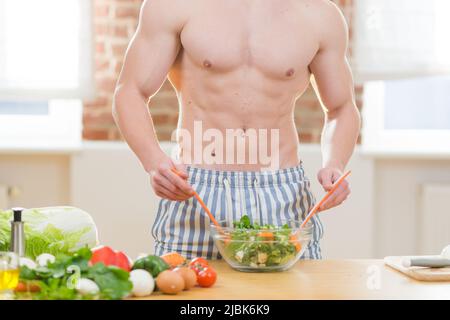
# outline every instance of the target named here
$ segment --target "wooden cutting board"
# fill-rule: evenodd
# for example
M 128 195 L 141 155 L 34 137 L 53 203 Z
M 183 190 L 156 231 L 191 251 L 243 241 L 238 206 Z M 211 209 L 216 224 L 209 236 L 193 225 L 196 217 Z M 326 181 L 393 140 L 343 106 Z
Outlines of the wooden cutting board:
M 390 267 L 416 280 L 423 281 L 450 281 L 450 267 L 440 268 L 413 267 L 406 268 L 402 264 L 402 260 L 409 257 L 397 256 L 389 256 L 384 258 L 384 263 Z

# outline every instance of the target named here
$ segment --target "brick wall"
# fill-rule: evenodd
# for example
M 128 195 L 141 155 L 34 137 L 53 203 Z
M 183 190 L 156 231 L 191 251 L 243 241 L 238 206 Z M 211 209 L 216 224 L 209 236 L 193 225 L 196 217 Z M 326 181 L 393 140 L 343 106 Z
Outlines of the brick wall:
M 142 0 L 93 0 L 94 8 L 95 56 L 97 95 L 95 100 L 84 102 L 84 108 L 83 121 L 84 125 L 83 136 L 85 140 L 116 140 L 121 139 L 120 133 L 114 123 L 111 113 L 112 98 L 116 81 L 121 68 L 125 51 L 129 41 L 135 30 Z M 156 128 L 157 133 L 160 140 L 169 140 L 177 122 L 178 112 L 177 101 L 172 87 L 166 82 L 160 91 L 150 102 L 150 109 Z M 302 142 L 318 142 L 323 124 L 323 113 L 313 90 L 308 90 L 298 103 L 295 113 L 296 122 L 299 129 L 299 136 Z M 336 0 L 343 10 L 351 29 L 352 0 Z M 358 105 L 362 105 L 360 99 L 362 88 L 356 88 Z

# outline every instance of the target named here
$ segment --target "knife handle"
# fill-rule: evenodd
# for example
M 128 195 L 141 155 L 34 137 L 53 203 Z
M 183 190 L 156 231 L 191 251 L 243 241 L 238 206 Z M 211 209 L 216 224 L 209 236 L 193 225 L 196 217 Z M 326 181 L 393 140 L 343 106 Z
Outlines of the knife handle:
M 437 268 L 450 267 L 450 259 L 448 259 L 440 257 L 412 257 L 410 258 L 405 258 L 402 262 L 403 266 L 406 267 L 422 267 Z

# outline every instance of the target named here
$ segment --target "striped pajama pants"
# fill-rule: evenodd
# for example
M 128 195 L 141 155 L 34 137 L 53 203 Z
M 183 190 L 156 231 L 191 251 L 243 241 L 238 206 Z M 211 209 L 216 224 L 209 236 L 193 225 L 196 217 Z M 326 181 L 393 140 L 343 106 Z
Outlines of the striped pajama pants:
M 208 170 L 192 167 L 187 167 L 188 181 L 198 193 L 217 220 L 237 221 L 244 215 L 248 215 L 252 221 L 256 220 L 262 223 L 280 224 L 282 220 L 291 219 L 301 222 L 312 207 L 315 201 L 310 189 L 310 181 L 304 176 L 304 168 L 300 165 L 296 167 L 275 171 L 241 172 Z M 152 230 L 152 235 L 155 240 L 155 254 L 160 255 L 169 252 L 178 252 L 189 259 L 195 257 L 202 257 L 210 259 L 216 259 L 220 258 L 209 231 L 210 220 L 195 198 L 180 202 L 164 199 L 160 201 L 156 218 Z M 323 234 L 323 227 L 317 214 L 311 220 L 313 224 L 313 234 L 312 239 L 302 259 L 321 259 L 320 240 Z

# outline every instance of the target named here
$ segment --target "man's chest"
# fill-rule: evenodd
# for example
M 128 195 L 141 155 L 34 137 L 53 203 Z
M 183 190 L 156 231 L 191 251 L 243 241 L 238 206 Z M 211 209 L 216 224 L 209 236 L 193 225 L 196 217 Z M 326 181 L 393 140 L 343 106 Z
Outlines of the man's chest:
M 188 58 L 200 67 L 209 68 L 217 72 L 227 72 L 244 67 L 251 67 L 258 70 L 268 77 L 279 78 L 293 77 L 307 69 L 319 48 L 319 42 L 309 21 L 293 11 L 298 8 L 280 7 L 255 7 L 250 9 L 225 6 L 207 6 L 199 13 L 194 14 L 184 28 L 181 34 L 181 40 L 184 51 Z

